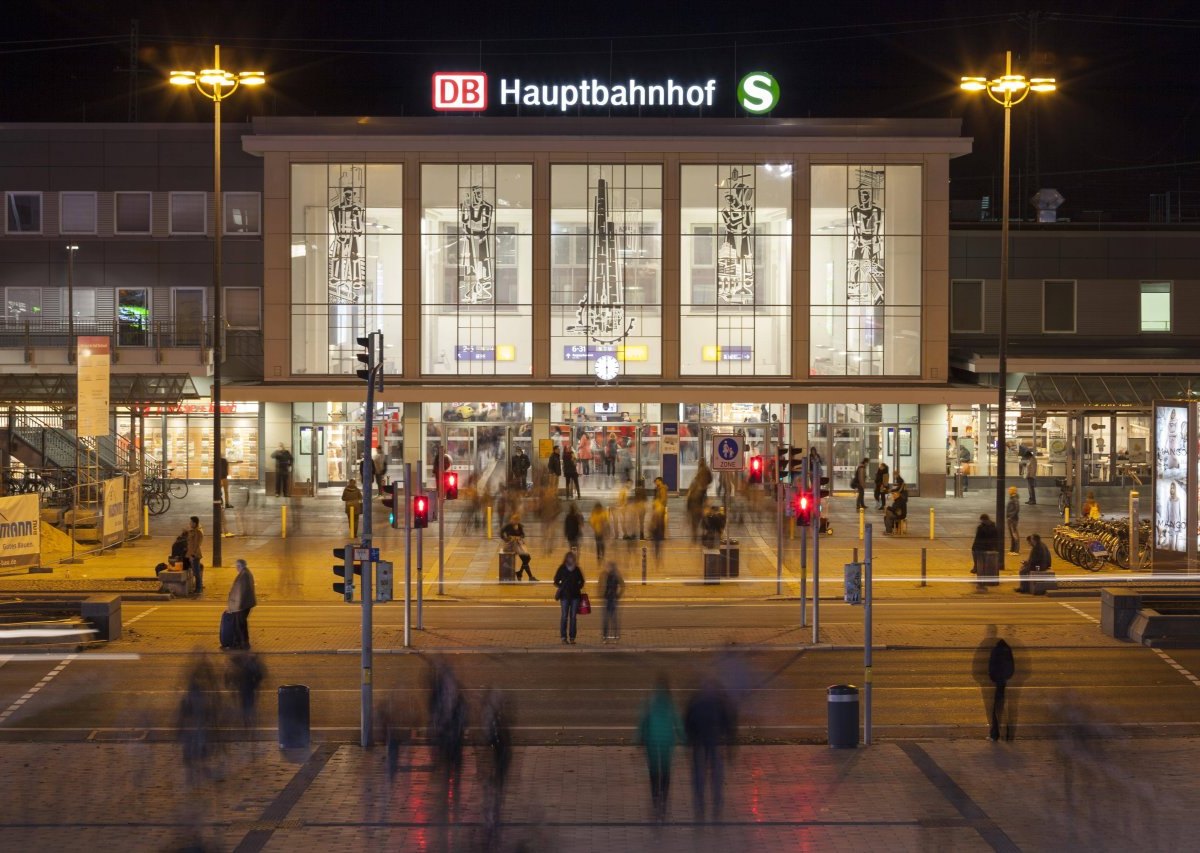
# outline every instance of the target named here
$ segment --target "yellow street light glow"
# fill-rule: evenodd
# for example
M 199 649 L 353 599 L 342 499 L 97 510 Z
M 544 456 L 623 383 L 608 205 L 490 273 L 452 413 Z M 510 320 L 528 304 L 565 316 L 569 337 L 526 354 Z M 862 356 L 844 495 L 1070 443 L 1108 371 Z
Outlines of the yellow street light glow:
M 980 77 L 961 77 L 961 88 L 966 91 L 981 91 L 985 90 L 987 86 L 987 82 L 986 78 Z
M 169 79 L 171 84 L 183 86 L 190 86 L 194 84 L 196 80 L 196 73 L 192 71 L 182 71 L 176 70 L 170 72 Z
M 266 81 L 264 72 L 260 71 L 249 71 L 239 73 L 238 77 L 242 85 L 253 86 L 264 85 Z
M 964 76 L 960 78 L 960 87 L 963 91 L 972 92 L 986 91 L 991 99 L 1007 109 L 1021 102 L 1032 92 L 1046 93 L 1057 90 L 1055 78 L 1043 77 L 1027 78 L 1023 75 L 1012 73 L 1010 52 L 1006 57 L 1006 65 L 1005 74 L 993 79 L 976 76 Z
M 1055 91 L 1057 87 L 1055 78 L 1032 78 L 1030 81 L 1030 88 L 1036 92 L 1050 92 Z

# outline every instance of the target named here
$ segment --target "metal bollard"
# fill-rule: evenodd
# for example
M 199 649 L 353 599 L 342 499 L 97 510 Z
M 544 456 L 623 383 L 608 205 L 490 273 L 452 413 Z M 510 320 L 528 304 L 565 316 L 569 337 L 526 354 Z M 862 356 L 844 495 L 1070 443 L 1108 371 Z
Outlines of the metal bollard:
M 858 548 L 854 547 L 852 550 L 852 563 L 859 563 L 858 556 Z
M 932 506 L 929 511 L 930 518 L 929 529 L 929 540 L 934 542 L 935 536 L 935 510 Z
M 349 518 L 350 534 L 350 538 L 353 539 L 357 538 L 357 513 L 355 505 L 350 505 L 349 509 L 350 513 Z
M 282 685 L 278 689 L 278 728 L 280 749 L 308 748 L 310 741 L 310 705 L 309 688 L 304 685 Z
M 858 748 L 859 703 L 859 689 L 852 685 L 833 685 L 827 689 L 828 719 L 828 740 L 830 748 Z
M 920 586 L 923 588 L 927 586 L 926 580 L 927 564 L 927 548 L 921 548 L 921 581 Z
M 1070 525 L 1070 507 L 1064 507 L 1064 514 L 1063 512 L 1064 524 Z
M 485 509 L 485 518 L 486 538 L 490 540 L 492 537 L 492 506 L 488 505 Z
M 286 539 L 287 535 L 287 506 L 281 506 L 281 538 Z
M 641 582 L 643 586 L 647 584 L 647 549 L 644 545 L 642 548 L 641 561 Z
M 143 538 L 150 538 L 150 514 L 148 506 L 143 506 Z
M 861 542 L 865 536 L 865 508 L 858 508 L 858 537 Z

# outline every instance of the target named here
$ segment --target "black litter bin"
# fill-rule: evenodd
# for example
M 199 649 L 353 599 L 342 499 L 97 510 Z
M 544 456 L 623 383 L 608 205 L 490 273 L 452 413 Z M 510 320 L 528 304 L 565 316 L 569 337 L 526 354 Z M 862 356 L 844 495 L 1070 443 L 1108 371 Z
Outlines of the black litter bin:
M 278 688 L 278 727 L 280 747 L 286 749 L 308 747 L 310 742 L 310 705 L 309 688 L 304 685 L 283 685 Z
M 828 741 L 831 748 L 856 748 L 858 744 L 859 712 L 859 691 L 854 685 L 833 685 L 827 689 L 828 709 Z

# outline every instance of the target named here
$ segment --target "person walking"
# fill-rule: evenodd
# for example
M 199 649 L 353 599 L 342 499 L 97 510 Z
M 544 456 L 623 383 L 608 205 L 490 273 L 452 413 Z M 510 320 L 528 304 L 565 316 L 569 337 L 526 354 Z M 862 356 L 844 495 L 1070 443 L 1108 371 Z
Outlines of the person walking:
M 609 535 L 612 523 L 611 516 L 607 509 L 600 502 L 596 502 L 589 516 L 589 524 L 594 532 L 597 562 L 603 562 L 606 552 L 606 541 Z
M 611 485 L 616 474 L 616 464 L 618 453 L 618 446 L 616 436 L 610 433 L 604 448 L 605 475 Z
M 572 493 L 572 484 L 574 487 L 574 491 L 576 499 L 581 499 L 578 463 L 573 450 L 568 447 L 564 452 L 562 464 L 563 468 L 563 473 L 566 484 L 566 498 L 570 501 Z
M 1006 693 L 1008 684 L 1015 674 L 1015 663 L 1012 649 L 1004 639 L 1000 638 L 996 640 L 989 655 L 988 666 L 988 676 L 993 686 L 993 695 L 990 724 L 989 739 L 994 742 L 999 741 L 1002 719 L 1005 724 L 1005 739 L 1011 741 L 1014 735 L 1012 718 L 1008 716 L 1006 705 Z
M 524 491 L 527 487 L 527 474 L 531 466 L 530 460 L 526 455 L 523 448 L 517 447 L 514 452 L 510 465 L 512 487 Z
M 585 581 L 583 574 L 578 565 L 576 553 L 568 550 L 555 574 L 553 582 L 556 588 L 555 598 L 560 602 L 560 637 L 563 644 L 575 644 L 577 632 L 577 617 Z
M 579 440 L 578 451 L 578 456 L 582 469 L 582 474 L 586 476 L 592 474 L 593 447 L 593 443 L 591 438 L 585 431 Z
M 435 772 L 434 777 L 436 796 L 434 806 L 440 818 L 449 819 L 452 806 L 461 800 L 463 750 L 467 725 L 466 702 L 459 682 L 451 667 L 438 660 L 429 671 L 428 738 L 433 754 Z
M 971 572 L 977 575 L 977 591 L 986 592 L 989 585 L 995 584 L 999 580 L 985 580 L 985 578 L 998 578 L 998 557 L 1001 544 L 1001 535 L 996 525 L 987 514 L 982 514 L 972 544 L 973 566 Z
M 530 582 L 536 582 L 537 578 L 533 575 L 530 565 L 531 556 L 525 544 L 525 533 L 519 513 L 513 513 L 508 523 L 500 530 L 500 536 L 505 545 L 506 552 L 520 557 L 521 566 L 515 571 L 514 580 L 519 581 L 524 573 Z
M 256 704 L 260 685 L 266 677 L 267 671 L 259 656 L 249 651 L 243 651 L 231 656 L 224 676 L 226 687 L 236 695 L 241 713 L 243 728 L 250 731 L 254 726 L 256 715 Z
M 885 509 L 890 473 L 889 467 L 886 463 L 881 461 L 875 473 L 874 480 L 874 498 L 879 510 Z
M 581 540 L 584 519 L 575 502 L 570 502 L 564 521 L 564 536 L 570 549 L 578 554 Z
M 1026 503 L 1030 505 L 1036 505 L 1036 479 L 1038 471 L 1038 463 L 1036 455 L 1031 452 L 1027 457 L 1025 465 L 1025 475 L 1028 491 L 1028 499 Z
M 351 539 L 355 538 L 363 510 L 363 494 L 359 487 L 356 479 L 352 476 L 345 487 L 341 497 L 346 515 Z
M 378 492 L 383 493 L 385 488 L 388 463 L 387 457 L 381 448 L 375 448 L 372 453 L 371 457 L 372 467 L 372 473 Z
M 237 573 L 231 585 L 227 600 L 227 611 L 235 616 L 237 643 L 231 648 L 248 650 L 250 646 L 248 627 L 248 620 L 251 610 L 257 605 L 254 579 L 244 559 L 238 559 L 235 564 Z
M 225 508 L 231 508 L 231 503 L 229 493 L 229 478 L 230 468 L 228 460 L 223 454 L 219 459 L 218 474 L 223 496 L 223 503 Z
M 714 819 L 720 820 L 723 801 L 723 759 L 722 750 L 731 748 L 736 738 L 736 711 L 731 700 L 715 681 L 708 681 L 691 696 L 684 713 L 684 731 L 692 752 L 693 802 L 697 820 L 702 822 L 705 812 L 705 781 L 709 779 Z
M 547 462 L 547 469 L 549 473 L 554 495 L 557 495 L 559 484 L 559 480 L 562 476 L 563 472 L 562 458 L 559 449 L 556 445 L 552 450 Z
M 602 640 L 606 643 L 611 640 L 616 641 L 620 639 L 618 611 L 619 603 L 625 592 L 625 581 L 615 561 L 609 561 L 601 575 L 598 583 L 604 602 L 604 610 L 602 618 Z
M 485 751 L 484 788 L 484 826 L 486 838 L 484 849 L 495 849 L 500 828 L 505 786 L 512 762 L 513 748 L 511 725 L 511 713 L 507 696 L 495 689 L 490 689 L 485 699 L 481 719 Z
M 1006 507 L 1006 525 L 1010 540 L 1010 554 L 1019 556 L 1019 543 L 1020 539 L 1018 526 L 1020 514 L 1018 496 L 1018 489 L 1014 487 L 1009 487 L 1009 497 Z
M 190 516 L 190 525 L 186 531 L 186 555 L 195 579 L 196 593 L 203 592 L 203 558 L 202 551 L 204 535 L 198 516 Z
M 861 509 L 865 510 L 865 487 L 868 475 L 867 470 L 869 459 L 864 456 L 856 469 L 854 475 L 852 484 L 856 492 L 856 509 Z
M 665 821 L 668 810 L 672 759 L 675 746 L 683 735 L 682 724 L 671 695 L 668 679 L 664 674 L 659 674 L 653 693 L 643 706 L 635 741 L 644 746 L 649 773 L 652 808 L 656 819 L 660 822 Z
M 290 496 L 290 481 L 293 462 L 293 456 L 281 441 L 271 457 L 275 463 L 275 496 Z

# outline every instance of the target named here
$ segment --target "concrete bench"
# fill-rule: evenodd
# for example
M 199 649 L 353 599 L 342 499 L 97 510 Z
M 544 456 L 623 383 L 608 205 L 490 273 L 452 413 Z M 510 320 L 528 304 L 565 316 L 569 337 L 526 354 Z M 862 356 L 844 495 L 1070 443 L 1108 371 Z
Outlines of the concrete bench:
M 181 571 L 165 570 L 158 573 L 158 579 L 165 591 L 176 597 L 186 597 L 194 593 L 194 577 L 190 570 L 179 570 Z
M 81 617 L 92 624 L 97 631 L 96 638 L 108 641 L 120 639 L 122 635 L 122 618 L 121 614 L 122 600 L 119 595 L 98 595 L 90 596 L 81 602 L 80 607 Z

